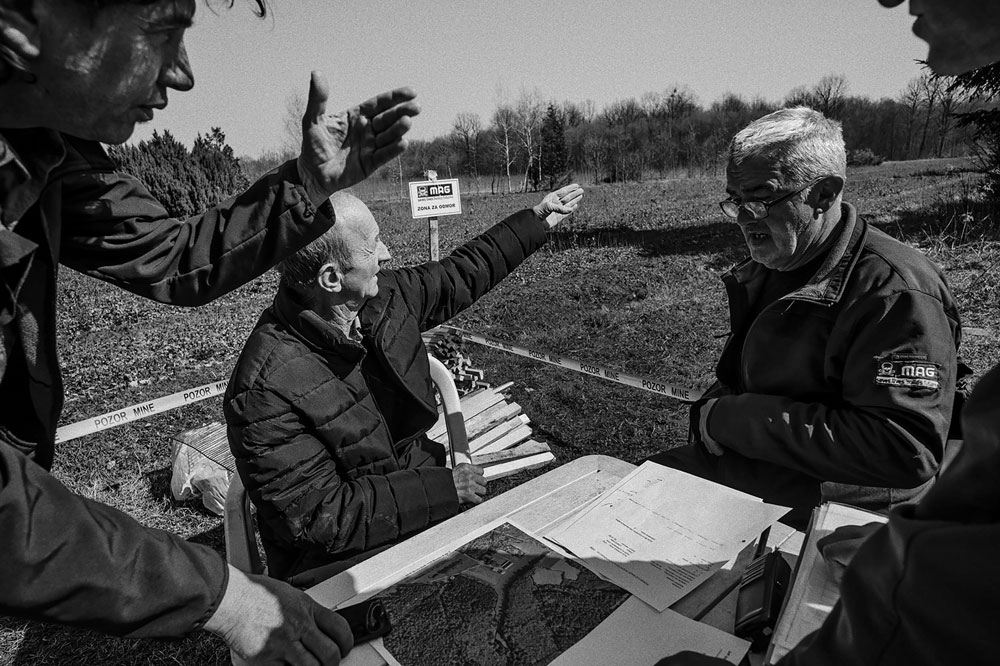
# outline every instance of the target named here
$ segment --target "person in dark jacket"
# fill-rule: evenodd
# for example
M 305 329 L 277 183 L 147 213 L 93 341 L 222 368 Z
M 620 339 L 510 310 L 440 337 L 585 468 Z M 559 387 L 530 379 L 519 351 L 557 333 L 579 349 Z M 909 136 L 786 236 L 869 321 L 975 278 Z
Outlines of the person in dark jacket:
M 994 571 L 1000 556 L 1000 364 L 978 381 L 961 414 L 963 443 L 953 461 L 942 471 L 937 482 L 916 505 L 907 505 L 892 511 L 886 526 L 870 525 L 867 539 L 857 539 L 855 530 L 844 530 L 848 538 L 863 544 L 850 562 L 841 582 L 841 598 L 825 622 L 778 662 L 778 666 L 897 666 L 936 666 L 942 664 L 990 666 L 1000 663 L 1000 646 L 996 639 L 1000 578 Z M 919 18 L 913 30 L 930 44 L 928 63 L 939 74 L 956 74 L 1000 62 L 1000 3 L 975 0 L 910 0 L 910 12 Z M 687 651 L 658 662 L 657 666 L 721 666 L 729 662 Z M 835 551 L 842 557 L 844 543 L 837 531 L 823 540 L 824 557 Z M 887 8 L 902 4 L 904 0 L 879 0 Z
M 457 513 L 460 503 L 479 504 L 486 490 L 481 468 L 467 463 L 445 468 L 445 449 L 424 435 L 438 416 L 422 332 L 445 322 L 486 294 L 546 241 L 546 230 L 577 208 L 584 191 L 571 184 L 545 196 L 533 209 L 521 210 L 460 247 L 442 261 L 391 270 L 379 270 L 390 257 L 372 213 L 360 200 L 343 192 L 332 198 L 338 222 L 331 230 L 282 264 L 281 284 L 272 306 L 263 313 L 239 357 L 225 396 L 224 410 L 238 473 L 258 511 L 258 522 L 270 574 L 302 587 L 313 584 L 389 545 Z
M 326 201 L 331 193 L 358 182 L 406 148 L 403 138 L 417 109 L 410 90 L 393 91 L 336 115 L 325 115 L 327 92 L 322 76 L 314 72 L 303 130 L 303 149 L 298 158 L 267 174 L 245 192 L 190 220 L 172 219 L 136 180 L 117 172 L 98 142 L 119 143 L 130 136 L 136 124 L 166 106 L 168 89 L 186 91 L 194 85 L 183 39 L 195 11 L 195 0 L 0 0 L 0 385 L 0 580 L 0 613 L 135 637 L 176 637 L 202 628 L 221 635 L 235 652 L 258 663 L 336 663 L 353 642 L 345 621 L 292 587 L 234 570 L 212 549 L 142 525 L 114 509 L 72 494 L 49 474 L 63 394 L 56 349 L 56 282 L 59 263 L 162 303 L 190 306 L 205 303 L 252 279 L 324 232 L 335 221 Z
M 920 495 L 931 481 L 942 459 L 949 429 L 955 387 L 960 326 L 956 304 L 941 272 L 920 253 L 870 226 L 842 197 L 846 176 L 846 157 L 840 124 L 809 108 L 781 109 L 750 124 L 732 139 L 727 176 L 728 199 L 720 203 L 724 213 L 739 225 L 752 256 L 724 277 L 730 305 L 730 335 L 716 369 L 717 381 L 691 410 L 692 444 L 652 456 L 651 460 L 710 479 L 793 509 L 783 520 L 801 528 L 815 505 L 833 500 L 882 512 Z

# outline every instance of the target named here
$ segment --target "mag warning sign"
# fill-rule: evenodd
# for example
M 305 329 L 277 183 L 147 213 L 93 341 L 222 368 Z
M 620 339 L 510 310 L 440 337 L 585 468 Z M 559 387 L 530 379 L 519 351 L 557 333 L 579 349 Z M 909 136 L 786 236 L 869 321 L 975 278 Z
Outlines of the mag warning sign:
M 458 179 L 446 179 L 442 180 L 409 182 L 409 194 L 412 218 L 425 218 L 461 214 L 461 205 L 459 183 Z

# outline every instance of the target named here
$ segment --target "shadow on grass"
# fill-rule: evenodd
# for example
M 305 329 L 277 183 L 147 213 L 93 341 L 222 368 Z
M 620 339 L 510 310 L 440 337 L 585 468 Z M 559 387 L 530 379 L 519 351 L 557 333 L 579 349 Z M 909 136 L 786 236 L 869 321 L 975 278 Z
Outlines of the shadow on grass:
M 877 225 L 892 236 L 903 241 L 917 243 L 933 238 L 949 245 L 959 245 L 971 242 L 1000 240 L 1000 201 L 987 200 L 971 194 L 947 199 L 940 199 L 920 208 L 902 210 L 892 219 Z
M 736 224 L 716 222 L 704 225 L 680 227 L 665 229 L 638 230 L 623 228 L 601 228 L 577 230 L 558 230 L 550 233 L 547 247 L 554 251 L 582 248 L 635 246 L 640 248 L 640 254 L 647 257 L 728 252 L 735 250 L 745 254 L 742 236 Z

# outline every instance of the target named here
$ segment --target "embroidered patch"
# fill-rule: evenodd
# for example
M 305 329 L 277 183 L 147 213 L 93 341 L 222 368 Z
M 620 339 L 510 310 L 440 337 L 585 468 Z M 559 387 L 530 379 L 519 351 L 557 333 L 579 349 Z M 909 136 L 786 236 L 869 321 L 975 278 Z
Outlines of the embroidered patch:
M 926 355 L 916 354 L 891 354 L 877 359 L 878 369 L 873 382 L 877 385 L 937 390 L 940 386 L 939 379 L 940 364 L 929 362 Z

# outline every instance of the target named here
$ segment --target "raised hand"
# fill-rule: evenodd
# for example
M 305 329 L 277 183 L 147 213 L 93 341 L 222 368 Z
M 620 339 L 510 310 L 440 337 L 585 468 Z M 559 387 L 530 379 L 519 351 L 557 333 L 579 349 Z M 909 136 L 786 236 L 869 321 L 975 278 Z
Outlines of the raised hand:
M 584 192 L 580 186 L 574 183 L 563 187 L 546 195 L 533 209 L 537 216 L 547 222 L 550 229 L 574 212 L 582 199 Z
M 419 113 L 419 105 L 414 101 L 415 93 L 411 88 L 401 88 L 381 94 L 345 111 L 330 115 L 326 113 L 329 90 L 325 77 L 318 71 L 312 72 L 307 106 L 302 122 L 303 132 L 302 147 L 298 162 L 300 176 L 313 203 L 319 206 L 333 193 L 362 181 L 370 175 L 380 166 L 400 155 L 408 146 L 404 137 L 412 123 L 412 117 Z

